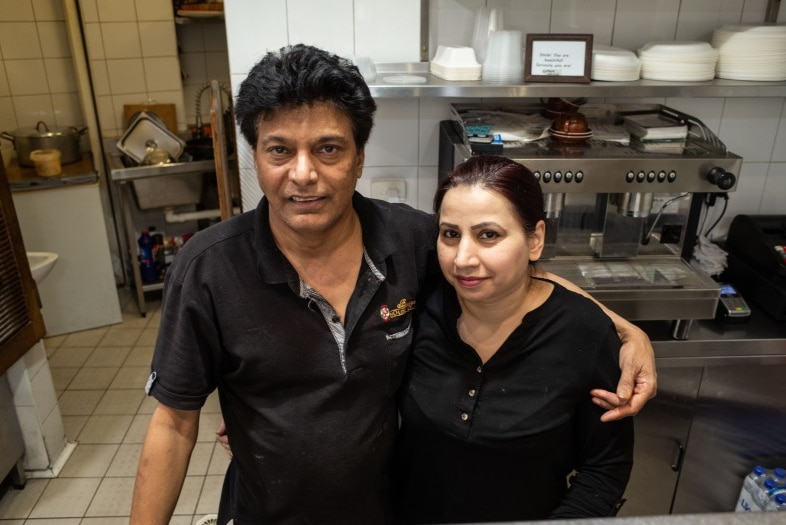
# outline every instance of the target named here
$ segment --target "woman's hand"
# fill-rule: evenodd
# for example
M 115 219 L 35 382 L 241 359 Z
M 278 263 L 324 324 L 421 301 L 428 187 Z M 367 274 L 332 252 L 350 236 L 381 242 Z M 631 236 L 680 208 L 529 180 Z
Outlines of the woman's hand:
M 607 410 L 600 418 L 604 422 L 617 420 L 637 414 L 641 410 L 648 400 L 654 397 L 657 391 L 657 376 L 653 349 L 650 340 L 644 332 L 627 321 L 619 322 L 612 316 L 623 344 L 619 356 L 621 375 L 616 394 L 599 388 L 591 390 L 592 399 L 595 404 Z

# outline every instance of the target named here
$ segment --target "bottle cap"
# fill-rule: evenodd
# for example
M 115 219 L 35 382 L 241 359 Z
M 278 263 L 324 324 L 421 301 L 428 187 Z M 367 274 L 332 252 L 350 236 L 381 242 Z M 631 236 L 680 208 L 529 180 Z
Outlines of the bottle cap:
M 753 472 L 758 476 L 764 475 L 766 472 L 766 468 L 760 465 L 759 465 L 754 468 Z
M 775 501 L 778 505 L 786 504 L 786 494 L 782 493 L 776 494 Z
M 782 468 L 775 468 L 774 470 L 774 474 L 776 478 L 782 478 L 786 477 L 786 469 Z
M 770 489 L 777 487 L 777 485 L 776 481 L 770 478 L 771 479 L 767 479 L 764 483 L 764 487 L 769 490 Z

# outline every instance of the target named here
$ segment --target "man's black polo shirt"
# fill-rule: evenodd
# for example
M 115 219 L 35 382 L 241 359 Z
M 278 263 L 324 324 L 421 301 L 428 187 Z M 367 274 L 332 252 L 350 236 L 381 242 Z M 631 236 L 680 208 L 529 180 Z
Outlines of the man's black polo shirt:
M 210 392 L 217 388 L 235 459 L 236 523 L 384 523 L 390 521 L 389 467 L 397 424 L 394 394 L 400 383 L 412 336 L 411 322 L 417 295 L 425 279 L 439 272 L 434 264 L 435 224 L 433 217 L 409 207 L 371 200 L 356 194 L 352 201 L 362 225 L 365 256 L 356 287 L 348 305 L 344 325 L 339 324 L 319 296 L 300 281 L 296 272 L 276 247 L 269 228 L 267 200 L 263 199 L 257 209 L 197 233 L 184 247 L 167 274 L 161 322 L 154 358 L 149 393 L 161 402 L 177 409 L 200 409 Z

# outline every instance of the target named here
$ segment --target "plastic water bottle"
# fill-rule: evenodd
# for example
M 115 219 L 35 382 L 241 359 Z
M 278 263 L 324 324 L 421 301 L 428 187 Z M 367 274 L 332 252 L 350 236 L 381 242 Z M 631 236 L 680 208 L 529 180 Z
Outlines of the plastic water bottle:
M 153 257 L 153 241 L 147 230 L 143 230 L 138 240 L 140 260 L 140 269 L 142 281 L 146 283 L 153 283 L 158 281 L 159 275 L 158 270 Z
M 772 476 L 776 483 L 782 487 L 786 487 L 786 469 L 782 468 L 774 468 Z
M 737 505 L 735 509 L 738 512 L 748 512 L 753 511 L 756 504 L 754 496 L 760 489 L 768 477 L 768 473 L 766 468 L 762 466 L 756 466 L 745 478 L 741 489 Z
M 777 493 L 767 506 L 766 511 L 781 511 L 786 512 L 786 493 L 780 492 L 782 493 Z
M 751 509 L 755 511 L 762 511 L 766 509 L 771 499 L 771 494 L 780 487 L 774 479 L 770 478 L 765 481 L 763 485 L 754 496 L 753 498 L 756 504 L 756 508 Z

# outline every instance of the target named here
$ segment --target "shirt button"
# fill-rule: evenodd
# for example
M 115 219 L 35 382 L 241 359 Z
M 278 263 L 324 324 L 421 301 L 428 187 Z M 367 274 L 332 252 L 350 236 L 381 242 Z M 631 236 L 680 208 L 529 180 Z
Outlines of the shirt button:
M 476 394 L 476 390 L 474 389 L 470 389 L 468 393 L 468 394 L 470 397 L 474 397 Z
M 469 419 L 469 415 L 465 412 L 460 414 L 460 417 L 462 421 L 466 421 Z
M 478 366 L 476 369 L 477 373 L 482 373 L 482 366 Z

